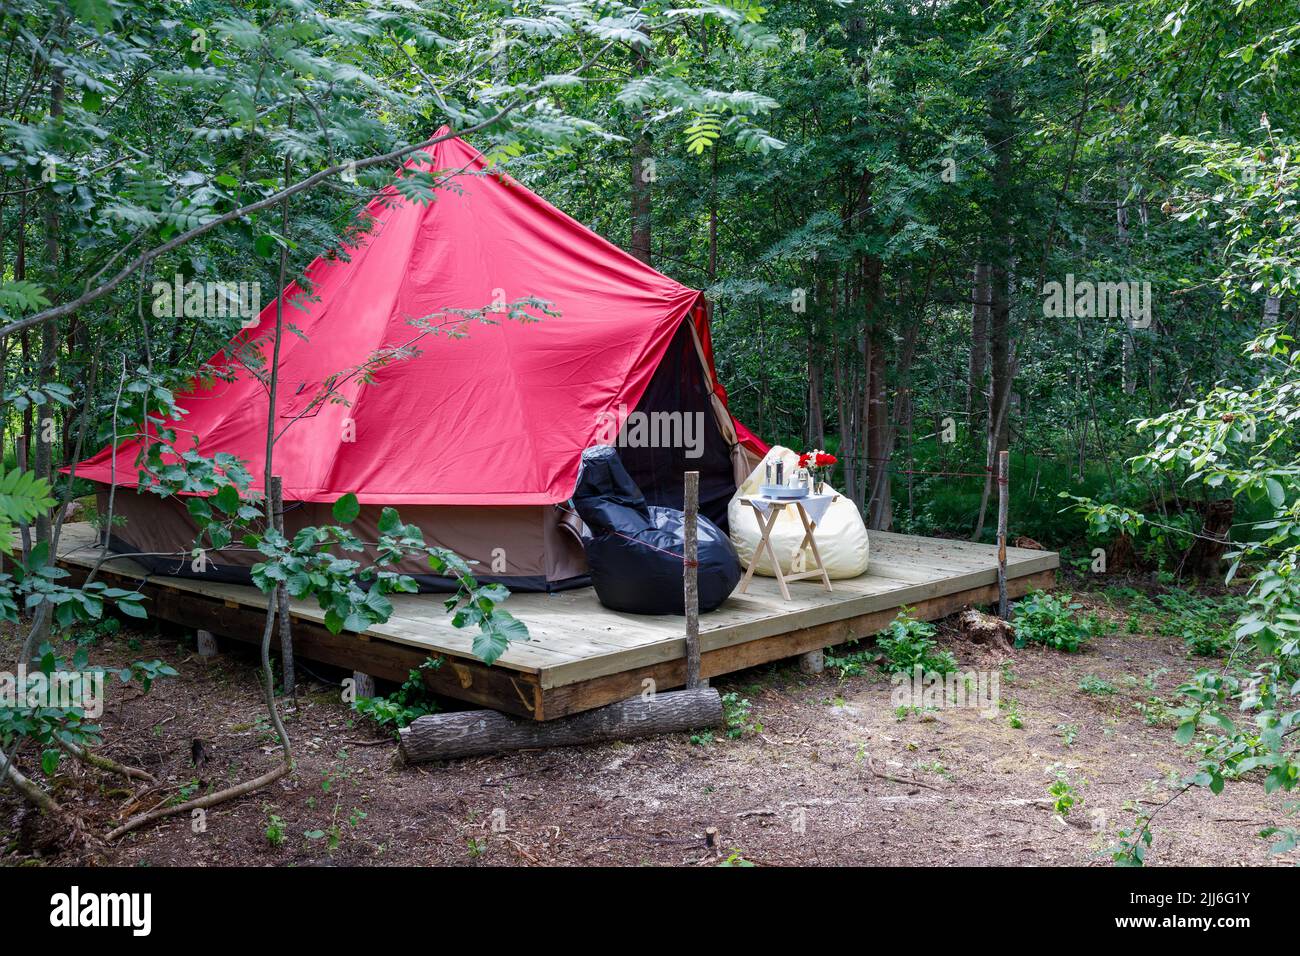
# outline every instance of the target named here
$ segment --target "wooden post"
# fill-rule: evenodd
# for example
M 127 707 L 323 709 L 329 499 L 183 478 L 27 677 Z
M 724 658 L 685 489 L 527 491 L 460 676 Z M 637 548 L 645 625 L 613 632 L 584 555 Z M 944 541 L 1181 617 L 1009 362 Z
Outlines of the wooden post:
M 354 671 L 352 676 L 355 696 L 357 698 L 367 697 L 367 698 L 376 696 L 375 678 L 371 675 L 361 672 Z
M 211 658 L 217 656 L 218 652 L 218 645 L 216 637 L 209 631 L 200 629 L 196 631 L 196 637 L 198 653 L 201 658 Z
M 685 475 L 684 511 L 685 518 L 684 605 L 686 624 L 686 689 L 694 689 L 700 686 L 699 598 L 698 591 L 698 527 L 699 471 L 687 471 Z
M 282 581 L 276 586 L 277 611 L 278 615 L 283 676 L 283 687 L 285 695 L 296 700 L 296 681 L 292 629 L 287 590 Z M 284 536 L 282 484 L 280 476 L 272 476 L 270 489 L 271 509 L 276 530 Z
M 1009 499 L 1009 451 L 1000 451 L 998 457 L 998 518 L 997 522 L 999 615 L 1003 620 L 1007 620 L 1008 612 L 1007 579 L 1006 571 L 1007 561 L 1007 534 Z

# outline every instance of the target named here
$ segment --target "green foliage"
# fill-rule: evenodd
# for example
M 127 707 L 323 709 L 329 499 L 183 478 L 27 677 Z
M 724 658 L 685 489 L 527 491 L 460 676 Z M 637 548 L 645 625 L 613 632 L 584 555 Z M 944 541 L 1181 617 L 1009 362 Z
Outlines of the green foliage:
M 1065 769 L 1058 765 L 1050 769 L 1054 770 L 1054 778 L 1048 788 L 1049 795 L 1053 800 L 1053 809 L 1059 816 L 1066 817 L 1075 808 L 1083 804 L 1084 800 L 1078 791 L 1078 785 L 1072 781 Z
M 290 541 L 273 528 L 245 540 L 266 558 L 252 567 L 253 583 L 268 593 L 282 582 L 293 599 L 314 599 L 325 612 L 325 626 L 335 633 L 347 630 L 359 632 L 388 620 L 394 610 L 388 595 L 415 592 L 418 588 L 412 577 L 387 569 L 420 554 L 434 573 L 455 578 L 461 589 L 444 603 L 456 627 L 478 627 L 472 644 L 474 653 L 490 665 L 504 652 L 510 641 L 528 639 L 525 625 L 497 606 L 510 595 L 502 585 L 479 585 L 464 560 L 445 548 L 428 546 L 418 525 L 404 523 L 394 508 L 384 508 L 378 523 L 379 538 L 372 548 L 377 557 L 371 565 L 338 556 L 337 551 L 357 553 L 367 551 L 367 545 L 355 534 L 339 526 L 309 527 L 298 531 Z M 354 495 L 346 495 L 334 504 L 334 517 L 354 520 L 360 511 Z
M 836 673 L 838 680 L 843 681 L 851 677 L 860 676 L 879 664 L 882 655 L 877 651 L 872 649 L 860 647 L 857 641 L 824 650 L 823 666 Z
M 1087 674 L 1080 681 L 1078 687 L 1083 693 L 1099 697 L 1117 694 L 1117 688 L 1112 684 L 1100 676 L 1092 674 Z
M 1246 601 L 1231 596 L 1215 598 L 1200 596 L 1184 590 L 1173 590 L 1157 595 L 1156 603 L 1165 613 L 1157 628 L 1160 634 L 1183 640 L 1191 656 L 1219 657 L 1234 646 L 1235 621 L 1246 609 Z
M 283 845 L 287 837 L 286 829 L 284 820 L 279 816 L 271 813 L 268 817 L 268 822 L 265 832 L 265 837 L 270 845 L 277 848 Z
M 17 622 L 20 607 L 27 612 L 44 611 L 50 614 L 55 625 L 61 629 L 102 620 L 106 606 L 132 618 L 145 618 L 144 598 L 139 592 L 106 586 L 103 582 L 93 581 L 79 588 L 69 587 L 60 582 L 71 576 L 69 572 L 51 563 L 48 544 L 42 543 L 32 548 L 26 560 L 13 563 L 11 573 L 0 572 L 0 620 Z
M 31 473 L 14 469 L 6 473 L 0 465 L 0 553 L 13 554 L 13 535 L 16 524 L 32 522 L 39 515 L 54 507 L 56 503 L 52 496 L 49 483 Z
M 1132 828 L 1119 830 L 1116 835 L 1116 843 L 1110 850 L 1111 859 L 1116 866 L 1125 867 L 1141 867 L 1145 865 L 1147 851 L 1153 843 L 1153 835 L 1150 828 L 1150 817 L 1139 813 Z
M 733 849 L 726 858 L 717 864 L 718 867 L 725 868 L 751 868 L 756 865 L 744 857 L 741 850 L 737 849 Z
M 439 712 L 438 705 L 426 688 L 423 670 L 428 669 L 438 669 L 443 661 L 439 658 L 426 660 L 419 668 L 410 670 L 407 679 L 392 693 L 386 696 L 358 697 L 353 706 L 359 713 L 369 718 L 381 727 L 391 727 L 396 730 L 408 726 L 415 718 Z
M 1010 698 L 1003 698 L 1000 702 L 1000 708 L 1005 713 L 1008 725 L 1012 729 L 1023 729 L 1024 725 L 1024 718 L 1020 711 L 1018 702 Z
M 101 728 L 87 710 L 97 703 L 102 706 L 108 680 L 115 677 L 121 685 L 136 684 L 147 694 L 158 678 L 177 676 L 178 671 L 159 660 L 135 661 L 124 667 L 111 669 L 92 664 L 87 647 L 76 646 L 69 657 L 52 642 L 44 642 L 37 647 L 36 666 L 26 672 L 25 681 L 20 684 L 17 674 L 10 678 L 18 706 L 0 706 L 0 748 L 8 750 L 20 739 L 28 741 L 42 750 L 42 770 L 48 778 L 58 770 L 59 743 L 70 744 L 84 749 L 98 747 L 102 742 Z
M 762 733 L 763 723 L 752 720 L 752 704 L 750 700 L 739 693 L 733 691 L 721 695 L 724 719 L 723 727 L 726 738 L 735 740 L 752 733 Z M 713 731 L 705 730 L 692 734 L 688 739 L 693 746 L 707 746 L 715 741 Z
M 1136 473 L 1159 476 L 1167 473 L 1242 500 L 1265 503 L 1272 517 L 1254 524 L 1254 535 L 1236 544 L 1228 576 L 1230 580 L 1244 567 L 1255 566 L 1245 607 L 1234 601 L 1217 608 L 1179 595 L 1162 596 L 1166 610 L 1173 612 L 1162 628 L 1184 637 L 1193 653 L 1220 653 L 1232 647 L 1234 666 L 1217 671 L 1201 670 L 1179 688 L 1182 706 L 1162 709 L 1162 717 L 1176 723 L 1175 741 L 1199 749 L 1198 769 L 1184 783 L 1221 793 L 1228 779 L 1260 779 L 1266 792 L 1294 789 L 1300 780 L 1300 759 L 1293 730 L 1300 726 L 1300 533 L 1300 495 L 1295 494 L 1300 467 L 1295 422 L 1300 421 L 1300 356 L 1287 336 L 1268 330 L 1248 347 L 1247 354 L 1264 368 L 1248 385 L 1220 384 L 1203 397 L 1164 415 L 1138 423 L 1139 431 L 1151 434 L 1151 447 L 1131 462 Z M 1148 825 L 1125 845 L 1126 859 L 1140 861 L 1139 850 L 1151 841 Z M 1258 268 L 1259 243 L 1252 240 L 1246 258 L 1250 268 Z M 1221 613 L 1240 613 L 1234 627 L 1225 630 Z M 1300 213 L 1283 212 L 1282 219 L 1300 224 Z M 1274 254 L 1288 248 L 1274 244 Z M 1252 653 L 1237 653 L 1244 644 Z
M 911 674 L 919 666 L 923 673 L 944 675 L 957 671 L 957 661 L 950 651 L 939 649 L 933 639 L 936 629 L 932 624 L 915 619 L 908 608 L 902 608 L 893 622 L 876 636 L 875 640 L 883 655 L 879 665 L 885 672 Z
M 731 739 L 738 739 L 750 733 L 762 733 L 762 724 L 751 720 L 752 705 L 750 700 L 735 692 L 729 692 L 721 696 L 724 716 L 724 725 L 726 736 Z
M 1040 644 L 1061 652 L 1074 653 L 1081 651 L 1084 643 L 1102 632 L 1102 624 L 1095 614 L 1079 615 L 1082 605 L 1074 602 L 1070 594 L 1057 595 L 1036 590 L 1017 603 L 1014 609 L 1015 647 L 1024 647 L 1030 644 Z

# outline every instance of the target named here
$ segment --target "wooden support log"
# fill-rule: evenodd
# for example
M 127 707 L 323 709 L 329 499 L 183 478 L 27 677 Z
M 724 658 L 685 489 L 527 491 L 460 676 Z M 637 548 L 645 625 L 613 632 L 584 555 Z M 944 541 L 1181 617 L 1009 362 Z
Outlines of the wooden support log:
M 458 758 L 513 750 L 580 745 L 722 726 L 723 718 L 721 699 L 716 689 L 698 688 L 632 698 L 566 718 L 545 722 L 521 720 L 494 711 L 480 710 L 423 716 L 399 732 L 401 754 L 406 763 Z

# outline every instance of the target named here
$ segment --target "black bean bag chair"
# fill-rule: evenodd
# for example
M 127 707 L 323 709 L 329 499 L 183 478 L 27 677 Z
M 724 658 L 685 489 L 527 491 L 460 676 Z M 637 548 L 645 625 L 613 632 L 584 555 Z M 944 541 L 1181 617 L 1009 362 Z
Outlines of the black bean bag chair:
M 612 446 L 598 446 L 585 450 L 573 503 L 591 535 L 583 540 L 592 583 L 602 604 L 614 610 L 642 614 L 684 614 L 684 512 L 671 508 L 648 505 Z M 697 524 L 699 611 L 708 613 L 722 604 L 738 584 L 743 570 L 729 537 L 716 524 L 701 515 Z

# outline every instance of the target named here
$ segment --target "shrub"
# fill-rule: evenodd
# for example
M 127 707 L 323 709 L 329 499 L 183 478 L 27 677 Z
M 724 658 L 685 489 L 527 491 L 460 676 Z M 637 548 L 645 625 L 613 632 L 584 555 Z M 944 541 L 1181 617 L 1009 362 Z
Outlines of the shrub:
M 936 649 L 934 638 L 936 628 L 928 622 L 919 621 L 912 617 L 910 609 L 904 607 L 892 623 L 876 637 L 876 643 L 883 655 L 880 664 L 881 668 L 890 673 L 911 673 L 918 666 L 926 673 L 948 674 L 957 670 L 957 661 L 950 651 Z
M 1243 599 L 1232 596 L 1215 599 L 1197 595 L 1181 590 L 1172 590 L 1158 596 L 1157 601 L 1161 609 L 1169 615 L 1157 625 L 1161 635 L 1182 638 L 1190 656 L 1217 657 L 1234 643 L 1236 619 L 1247 610 Z
M 1023 647 L 1030 643 L 1041 644 L 1070 654 L 1080 651 L 1084 643 L 1102 631 L 1102 624 L 1095 615 L 1079 616 L 1082 605 L 1072 602 L 1071 594 L 1055 595 L 1036 590 L 1028 595 L 1016 605 L 1014 620 L 1016 634 L 1015 647 Z
M 1089 673 L 1079 683 L 1079 689 L 1085 693 L 1096 696 L 1109 696 L 1117 693 L 1117 688 L 1103 678 Z
M 410 670 L 408 678 L 398 689 L 388 696 L 358 697 L 354 704 L 356 711 L 369 718 L 381 727 L 403 728 L 419 717 L 439 712 L 437 702 L 429 695 L 424 683 L 422 669 L 437 669 L 442 662 L 440 658 L 426 660 L 419 668 Z
M 726 731 L 726 736 L 731 739 L 737 739 L 752 731 L 757 732 L 762 732 L 762 724 L 750 721 L 752 706 L 750 700 L 741 696 L 735 692 L 728 692 L 721 697 L 724 714 L 724 720 Z

